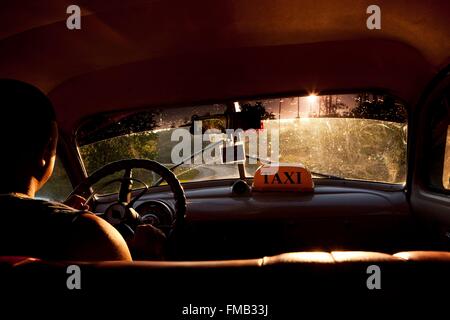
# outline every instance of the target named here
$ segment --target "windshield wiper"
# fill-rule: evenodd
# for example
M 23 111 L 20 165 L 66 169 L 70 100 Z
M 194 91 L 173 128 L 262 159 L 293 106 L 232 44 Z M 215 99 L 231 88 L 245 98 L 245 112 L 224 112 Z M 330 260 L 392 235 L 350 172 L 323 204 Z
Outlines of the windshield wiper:
M 336 180 L 346 180 L 345 178 L 328 174 L 316 172 L 310 170 L 311 174 L 319 177 L 324 178 Z M 275 162 L 268 159 L 265 159 L 254 156 L 246 155 L 246 158 L 256 160 L 264 164 L 270 164 Z
M 322 173 L 311 171 L 310 171 L 312 175 L 314 175 L 323 178 L 337 180 L 345 180 L 347 179 L 339 176 L 338 176 Z
M 223 144 L 223 140 L 213 143 L 208 145 L 202 149 L 196 152 L 195 152 L 188 157 L 184 159 L 179 163 L 169 168 L 169 170 L 173 171 L 177 168 L 189 161 L 193 159 L 198 155 L 203 153 L 205 151 L 218 145 Z M 152 187 L 156 187 L 160 185 L 164 180 L 161 178 L 160 177 L 152 186 Z M 182 174 L 188 172 L 194 168 L 192 168 L 188 170 L 183 172 Z

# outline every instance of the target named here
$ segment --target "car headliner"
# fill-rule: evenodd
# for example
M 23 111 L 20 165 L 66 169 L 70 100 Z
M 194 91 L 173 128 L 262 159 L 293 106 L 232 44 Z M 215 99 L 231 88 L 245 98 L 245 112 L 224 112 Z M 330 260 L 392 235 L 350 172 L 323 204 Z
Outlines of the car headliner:
M 385 89 L 411 104 L 415 103 L 426 85 L 436 73 L 450 62 L 450 22 L 448 18 L 450 3 L 446 1 L 376 1 L 382 11 L 382 30 L 370 30 L 366 29 L 366 9 L 373 1 L 288 1 L 259 0 L 237 1 L 224 0 L 206 1 L 184 1 L 90 0 L 76 1 L 82 11 L 82 29 L 70 31 L 66 28 L 66 9 L 73 1 L 49 0 L 43 1 L 29 0 L 23 1 L 5 0 L 1 2 L 0 21 L 0 77 L 20 79 L 36 85 L 48 94 L 55 105 L 62 130 L 71 134 L 82 118 L 94 113 L 111 110 L 214 100 L 268 94 L 372 88 Z

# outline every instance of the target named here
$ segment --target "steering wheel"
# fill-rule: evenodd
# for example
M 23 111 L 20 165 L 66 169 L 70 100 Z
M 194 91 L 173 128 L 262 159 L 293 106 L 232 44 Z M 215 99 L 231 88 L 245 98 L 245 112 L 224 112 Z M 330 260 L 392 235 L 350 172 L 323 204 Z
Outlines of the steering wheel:
M 93 173 L 82 182 L 72 191 L 71 195 L 80 195 L 87 198 L 86 203 L 93 198 L 98 193 L 92 190 L 92 186 L 104 178 L 117 172 L 125 170 L 125 174 L 123 178 L 113 179 L 103 184 L 102 188 L 114 182 L 121 182 L 120 190 L 117 201 L 110 205 L 104 213 L 99 215 L 118 229 L 125 238 L 133 236 L 135 228 L 142 223 L 141 217 L 133 208 L 133 204 L 143 195 L 149 190 L 148 186 L 138 179 L 132 178 L 132 169 L 144 169 L 155 173 L 159 175 L 161 179 L 166 181 L 172 192 L 175 203 L 175 212 L 170 231 L 182 230 L 182 225 L 184 225 L 186 212 L 186 199 L 184 190 L 180 182 L 173 172 L 159 163 L 155 161 L 143 159 L 130 159 L 128 160 L 122 160 L 110 163 L 104 166 Z M 143 184 L 145 189 L 132 198 L 131 181 L 137 181 Z

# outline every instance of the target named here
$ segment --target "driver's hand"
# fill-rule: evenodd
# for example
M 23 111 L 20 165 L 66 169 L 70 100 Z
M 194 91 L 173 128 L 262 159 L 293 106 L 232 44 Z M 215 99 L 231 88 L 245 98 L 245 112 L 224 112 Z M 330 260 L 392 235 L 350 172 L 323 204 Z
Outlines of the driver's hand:
M 86 203 L 86 199 L 78 195 L 74 194 L 70 196 L 64 201 L 64 204 L 75 209 L 80 210 L 84 210 L 89 211 L 90 208 L 89 205 L 83 205 Z
M 166 237 L 164 233 L 159 229 L 149 224 L 138 225 L 135 231 L 134 238 L 129 241 L 128 244 L 134 260 L 164 260 L 164 250 L 166 243 Z

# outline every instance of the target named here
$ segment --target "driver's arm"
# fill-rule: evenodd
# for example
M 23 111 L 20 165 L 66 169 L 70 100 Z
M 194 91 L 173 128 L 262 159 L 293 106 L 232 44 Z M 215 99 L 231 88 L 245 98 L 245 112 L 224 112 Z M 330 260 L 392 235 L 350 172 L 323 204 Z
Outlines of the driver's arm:
M 93 214 L 80 214 L 77 219 L 73 222 L 68 241 L 67 254 L 67 259 L 71 260 L 86 261 L 111 261 L 115 260 L 130 261 L 132 260 L 130 252 L 125 241 L 118 231 L 107 222 Z

